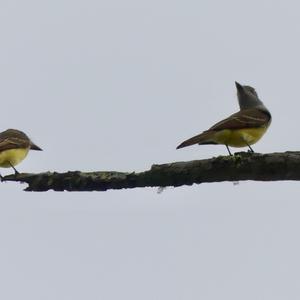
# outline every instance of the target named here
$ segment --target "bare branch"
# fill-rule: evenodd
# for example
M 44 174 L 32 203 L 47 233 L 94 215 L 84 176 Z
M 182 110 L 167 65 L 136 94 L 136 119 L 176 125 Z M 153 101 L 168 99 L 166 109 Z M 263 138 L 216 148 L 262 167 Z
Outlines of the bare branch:
M 71 171 L 64 173 L 51 172 L 32 174 L 24 173 L 13 175 L 9 175 L 2 178 L 2 181 L 11 181 L 24 182 L 28 184 L 26 191 L 46 191 L 50 190 L 59 191 L 105 191 L 111 189 L 118 189 L 144 187 L 160 187 L 189 185 L 212 182 L 252 180 L 261 181 L 294 180 L 300 180 L 300 152 L 290 152 L 264 154 L 240 152 L 232 156 L 221 156 L 209 159 L 199 160 L 184 162 L 177 162 L 152 166 L 150 170 L 138 173 L 132 172 L 128 173 L 109 171 L 89 172 Z

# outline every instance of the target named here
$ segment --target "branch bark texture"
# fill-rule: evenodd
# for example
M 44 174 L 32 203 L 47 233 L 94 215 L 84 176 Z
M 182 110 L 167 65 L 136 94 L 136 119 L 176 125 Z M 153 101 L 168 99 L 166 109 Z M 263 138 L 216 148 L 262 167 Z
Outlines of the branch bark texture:
M 300 152 L 290 152 L 264 154 L 240 152 L 232 156 L 220 156 L 209 159 L 153 165 L 149 170 L 137 173 L 133 172 L 125 172 L 105 171 L 89 172 L 71 171 L 63 173 L 51 172 L 31 174 L 33 173 L 22 173 L 3 177 L 1 181 L 12 181 L 23 182 L 29 184 L 25 191 L 46 191 L 50 190 L 59 191 L 104 191 L 112 189 L 118 189 L 144 187 L 160 187 L 189 185 L 196 184 L 213 182 L 250 180 L 261 181 L 296 180 L 300 180 Z

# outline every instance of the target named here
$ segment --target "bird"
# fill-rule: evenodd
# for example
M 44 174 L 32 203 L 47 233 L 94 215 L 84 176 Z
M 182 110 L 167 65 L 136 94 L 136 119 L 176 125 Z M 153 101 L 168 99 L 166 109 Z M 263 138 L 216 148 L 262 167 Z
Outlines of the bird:
M 8 129 L 0 133 L 0 167 L 5 168 L 13 168 L 16 174 L 20 173 L 16 170 L 15 166 L 21 162 L 28 154 L 29 150 L 33 150 L 42 151 L 42 149 L 31 141 L 29 137 L 23 132 L 19 130 L 13 129 Z
M 176 149 L 178 149 L 196 144 L 202 145 L 209 144 L 221 144 L 225 145 L 228 151 L 229 155 L 233 155 L 228 147 L 249 147 L 250 152 L 254 152 L 251 146 L 260 140 L 260 138 L 264 135 L 271 123 L 272 118 L 270 112 L 259 98 L 256 91 L 253 87 L 235 82 L 240 110 L 215 124 L 207 130 L 182 142 Z

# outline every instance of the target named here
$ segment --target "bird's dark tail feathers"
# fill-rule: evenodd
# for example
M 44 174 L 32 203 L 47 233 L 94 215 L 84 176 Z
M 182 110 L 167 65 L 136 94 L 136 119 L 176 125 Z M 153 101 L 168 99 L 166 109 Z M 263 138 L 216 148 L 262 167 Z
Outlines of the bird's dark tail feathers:
M 189 139 L 181 143 L 176 149 L 178 149 L 196 144 L 204 145 L 205 144 L 215 144 L 217 143 L 212 140 L 212 131 L 204 131 L 204 132 Z
M 42 151 L 42 149 L 38 146 L 32 142 L 31 141 L 30 148 L 32 150 Z

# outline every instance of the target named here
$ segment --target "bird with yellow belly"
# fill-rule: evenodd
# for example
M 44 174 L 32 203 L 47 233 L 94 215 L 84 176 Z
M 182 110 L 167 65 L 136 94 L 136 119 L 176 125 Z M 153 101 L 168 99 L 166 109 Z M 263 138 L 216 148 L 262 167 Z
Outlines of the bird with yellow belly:
M 229 148 L 229 146 L 236 147 L 249 147 L 250 151 L 254 152 L 251 146 L 261 139 L 271 123 L 271 114 L 259 98 L 254 88 L 247 86 L 243 86 L 236 82 L 237 92 L 240 109 L 240 111 L 217 123 L 207 130 L 181 143 L 177 148 L 177 149 L 196 144 L 202 145 L 207 144 L 222 144 L 226 146 L 229 153 L 231 155 Z
M 7 168 L 12 167 L 17 175 L 18 171 L 15 168 L 15 166 L 24 160 L 30 150 L 34 150 L 41 151 L 42 149 L 32 142 L 29 138 L 24 132 L 14 129 L 9 129 L 0 133 L 0 167 Z

